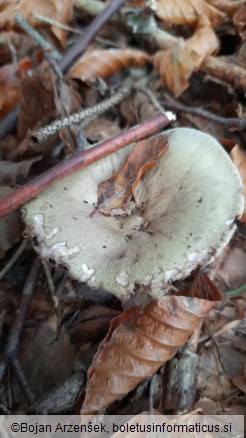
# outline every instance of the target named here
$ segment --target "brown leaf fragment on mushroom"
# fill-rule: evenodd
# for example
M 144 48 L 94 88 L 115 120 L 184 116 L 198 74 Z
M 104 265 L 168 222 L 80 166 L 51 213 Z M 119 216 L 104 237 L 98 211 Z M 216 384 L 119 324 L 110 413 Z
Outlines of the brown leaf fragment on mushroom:
M 81 411 L 82 414 L 96 414 L 103 411 L 114 401 L 121 398 L 135 387 L 146 377 L 151 375 L 158 370 L 161 365 L 175 355 L 179 347 L 184 344 L 203 318 L 205 317 L 220 298 L 220 293 L 204 273 L 198 273 L 195 278 L 191 289 L 185 292 L 183 296 L 166 296 L 161 299 L 155 300 L 142 309 L 138 307 L 133 307 L 124 312 L 112 321 L 108 334 L 101 344 L 88 372 L 88 380 L 85 398 Z
M 96 78 L 106 78 L 126 67 L 143 67 L 150 59 L 149 55 L 143 51 L 134 49 L 110 49 L 104 50 L 100 49 L 96 49 L 82 56 L 75 64 L 69 72 L 68 76 L 75 79 L 79 79 L 83 81 L 90 81 Z
M 230 153 L 230 156 L 238 171 L 241 177 L 241 179 L 243 183 L 244 206 L 244 210 L 242 215 L 240 216 L 239 221 L 243 223 L 244 224 L 246 224 L 246 153 L 237 145 L 236 144 Z
M 151 139 L 147 139 L 137 143 L 135 147 L 127 159 L 124 165 L 120 171 L 109 179 L 101 183 L 98 188 L 98 202 L 97 211 L 109 215 L 127 214 L 127 212 L 124 207 L 128 198 L 130 197 L 133 191 L 144 174 L 155 165 L 156 161 L 168 150 L 168 140 L 166 136 L 160 135 Z

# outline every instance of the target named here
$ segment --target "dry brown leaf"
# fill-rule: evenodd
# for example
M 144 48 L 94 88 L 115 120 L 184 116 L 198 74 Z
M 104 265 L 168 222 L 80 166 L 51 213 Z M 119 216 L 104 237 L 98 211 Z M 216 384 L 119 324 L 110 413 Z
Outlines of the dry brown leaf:
M 178 96 L 190 86 L 188 81 L 192 73 L 200 67 L 204 59 L 219 49 L 219 42 L 211 26 L 203 19 L 193 36 L 185 41 L 180 41 L 178 45 L 166 51 L 162 51 L 156 54 L 154 58 L 154 66 L 160 71 L 160 75 L 167 87 L 176 96 Z
M 202 20 L 196 30 L 194 34 L 190 38 L 186 40 L 185 45 L 186 49 L 191 51 L 195 51 L 199 56 L 199 60 L 196 66 L 198 69 L 202 63 L 207 57 L 215 52 L 219 49 L 219 41 L 213 29 L 210 24 L 206 23 L 206 19 L 205 21 L 203 17 Z
M 167 137 L 159 135 L 151 139 L 144 140 L 138 143 L 129 156 L 120 172 L 114 175 L 109 179 L 101 183 L 98 188 L 98 202 L 97 211 L 108 215 L 113 214 L 115 209 L 118 215 L 122 209 L 124 213 L 124 205 L 141 178 L 147 170 L 153 167 L 156 162 L 168 149 L 168 142 Z
M 20 107 L 20 111 L 18 123 L 18 135 L 21 140 L 25 137 L 29 130 L 31 130 L 39 123 L 40 126 L 48 123 L 51 118 L 56 116 L 56 110 L 54 102 L 54 95 L 50 81 L 45 81 L 45 82 L 38 77 L 31 77 L 23 79 L 20 83 L 20 99 L 19 103 Z
M 194 330 L 220 298 L 220 294 L 211 281 L 204 273 L 198 273 L 195 278 L 192 286 L 185 296 L 165 296 L 161 299 L 153 301 L 142 309 L 138 307 L 132 307 L 113 320 L 108 334 L 102 343 L 97 354 L 94 358 L 88 373 L 88 382 L 84 402 L 81 410 L 81 414 L 96 414 L 103 411 L 114 401 L 122 397 L 133 389 L 146 377 L 155 373 L 162 364 L 174 356 L 179 347 L 185 343 Z
M 178 47 L 178 46 L 166 51 L 162 51 L 157 53 L 154 58 L 154 66 L 160 71 L 160 75 L 167 88 L 177 97 L 190 86 L 188 80 L 192 73 L 196 70 L 196 66 L 199 62 L 199 56 L 196 52 L 187 50 L 183 47 Z
M 82 80 L 83 81 L 90 81 L 96 78 L 106 78 L 126 67 L 143 67 L 146 62 L 150 61 L 150 56 L 141 50 L 129 49 L 114 49 L 102 50 L 98 49 L 88 53 L 81 57 L 75 64 L 69 72 L 69 77 Z
M 123 116 L 126 120 L 129 126 L 139 123 L 147 119 L 152 117 L 156 112 L 148 97 L 138 90 L 134 95 L 129 97 L 129 98 L 122 102 L 120 106 L 120 110 Z
M 44 27 L 43 23 L 34 16 L 38 14 L 49 18 L 62 24 L 68 24 L 71 20 L 73 16 L 73 3 L 69 0 L 7 0 L 1 5 L 0 14 L 0 30 L 6 30 L 19 29 L 15 22 L 14 17 L 16 13 L 21 13 L 27 22 L 28 21 L 33 27 Z M 65 44 L 67 31 L 54 25 L 51 28 L 52 32 L 63 46 Z
M 152 8 L 156 13 L 159 18 L 169 24 L 181 25 L 185 24 L 189 25 L 194 26 L 196 25 L 201 16 L 206 16 L 209 20 L 213 27 L 217 26 L 224 18 L 224 14 L 204 0 L 155 0 L 151 2 Z
M 104 116 L 100 117 L 97 117 L 96 122 L 92 120 L 86 124 L 84 128 L 84 132 L 85 138 L 94 143 L 96 142 L 100 142 L 116 135 L 120 133 L 121 129 L 119 125 L 117 120 L 112 121 L 108 118 Z
M 244 205 L 244 211 L 242 215 L 239 219 L 239 221 L 246 225 L 246 154 L 237 144 L 232 150 L 230 153 L 230 156 L 238 171 L 241 177 L 243 184 Z
M 237 11 L 233 17 L 233 23 L 236 33 L 241 37 L 242 41 L 245 41 L 246 37 L 246 6 L 244 6 Z
M 241 7 L 245 5 L 245 0 L 206 0 L 207 2 L 208 3 L 213 6 L 220 11 L 221 11 L 227 14 L 232 15 Z

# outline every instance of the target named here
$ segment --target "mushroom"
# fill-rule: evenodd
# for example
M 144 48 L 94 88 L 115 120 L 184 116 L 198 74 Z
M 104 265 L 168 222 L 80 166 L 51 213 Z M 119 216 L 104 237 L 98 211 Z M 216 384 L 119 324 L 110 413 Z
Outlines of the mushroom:
M 164 132 L 168 137 L 169 149 L 143 177 L 137 185 L 133 193 L 135 201 L 141 208 L 138 213 L 127 216 L 107 216 L 101 213 L 91 215 L 97 205 L 98 197 L 98 185 L 109 178 L 120 169 L 133 147 L 132 145 L 103 159 L 63 179 L 25 206 L 24 215 L 28 230 L 38 241 L 37 249 L 42 257 L 52 259 L 67 266 L 72 277 L 94 288 L 102 288 L 113 293 L 119 298 L 125 300 L 140 286 L 146 287 L 152 296 L 161 297 L 169 290 L 173 281 L 187 277 L 198 265 L 205 266 L 214 260 L 232 237 L 236 227 L 234 219 L 243 213 L 242 184 L 238 173 L 226 152 L 214 138 L 207 134 L 189 128 L 176 128 Z

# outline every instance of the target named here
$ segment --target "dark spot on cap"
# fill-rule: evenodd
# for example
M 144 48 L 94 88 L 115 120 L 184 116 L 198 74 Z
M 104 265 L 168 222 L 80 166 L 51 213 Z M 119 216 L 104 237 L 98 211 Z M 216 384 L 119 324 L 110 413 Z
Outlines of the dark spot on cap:
M 82 201 L 86 204 L 88 204 L 88 201 L 84 200 Z
M 189 236 L 192 236 L 192 233 L 189 233 Z
M 106 244 L 105 246 L 104 244 L 103 248 L 107 248 Z
M 67 187 L 64 187 L 64 190 L 67 191 L 68 190 Z
M 197 202 L 201 204 L 203 200 L 203 195 Z
M 179 191 L 183 189 L 183 186 L 180 186 L 178 190 L 179 190 Z

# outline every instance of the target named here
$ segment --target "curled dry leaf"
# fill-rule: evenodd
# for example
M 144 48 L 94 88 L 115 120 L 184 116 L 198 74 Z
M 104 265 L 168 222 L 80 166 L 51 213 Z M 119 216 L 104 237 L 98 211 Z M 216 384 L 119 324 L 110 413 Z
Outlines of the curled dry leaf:
M 218 9 L 218 10 L 227 14 L 232 15 L 241 7 L 245 5 L 245 0 L 206 0 L 207 2 L 208 3 Z
M 86 54 L 79 59 L 72 68 L 69 73 L 69 77 L 82 80 L 83 81 L 90 81 L 98 77 L 105 78 L 117 72 L 126 67 L 134 66 L 135 67 L 143 67 L 146 62 L 150 61 L 150 56 L 141 50 L 129 49 L 114 49 L 102 50 L 98 49 Z
M 178 47 L 178 46 L 166 51 L 162 51 L 157 53 L 154 58 L 154 67 L 160 71 L 160 75 L 163 81 L 169 90 L 177 97 L 185 90 L 189 87 L 188 79 L 195 70 L 196 66 L 199 61 L 199 56 L 196 52 L 187 50 L 183 47 Z
M 0 17 L 0 30 L 6 30 L 19 29 L 14 19 L 15 13 L 21 13 L 30 24 L 35 27 L 43 27 L 44 23 L 37 19 L 37 15 L 42 15 L 62 24 L 68 24 L 73 16 L 73 3 L 69 0 L 21 0 L 23 1 L 15 0 L 8 0 L 1 2 Z M 60 42 L 63 45 L 65 45 L 67 31 L 54 25 L 50 27 L 52 32 Z
M 193 26 L 197 25 L 197 23 L 201 16 L 206 16 L 209 20 L 213 27 L 217 26 L 224 18 L 224 14 L 210 4 L 204 0 L 155 0 L 150 2 L 150 6 L 155 12 L 158 17 L 169 24 L 182 25 L 184 24 Z
M 98 188 L 98 202 L 97 211 L 106 214 L 125 214 L 126 212 L 124 207 L 127 200 L 143 175 L 154 166 L 156 162 L 168 149 L 168 141 L 166 136 L 160 136 L 138 142 L 136 146 L 127 159 L 122 169 L 116 174 L 109 179 L 101 183 Z
M 220 298 L 220 293 L 205 274 L 199 273 L 195 278 L 190 290 L 182 296 L 166 296 L 161 299 L 155 300 L 142 309 L 138 307 L 132 307 L 113 320 L 107 336 L 102 343 L 97 354 L 94 358 L 91 366 L 88 371 L 88 382 L 84 402 L 81 410 L 81 414 L 96 414 L 104 410 L 114 401 L 121 398 L 136 387 L 144 378 L 155 373 L 162 364 L 174 356 L 179 347 L 185 343 L 194 330 Z
M 154 58 L 154 65 L 160 72 L 161 77 L 167 87 L 175 96 L 179 96 L 184 91 L 188 88 L 189 84 L 188 80 L 192 73 L 200 67 L 204 59 L 219 49 L 219 42 L 211 26 L 205 20 L 197 29 L 193 36 L 185 41 L 185 42 L 181 40 L 178 45 L 166 51 L 162 51 L 157 53 Z
M 139 123 L 147 119 L 152 117 L 156 112 L 148 97 L 138 90 L 134 95 L 123 101 L 120 106 L 120 110 L 123 116 L 126 120 L 129 125 L 131 126 L 137 123 Z
M 244 206 L 244 211 L 242 215 L 239 219 L 239 221 L 246 225 L 246 153 L 237 145 L 236 144 L 230 153 L 230 156 L 238 171 L 241 177 L 241 179 L 243 183 Z

